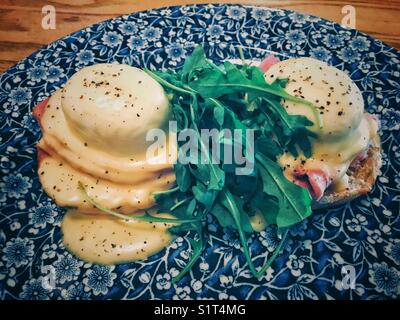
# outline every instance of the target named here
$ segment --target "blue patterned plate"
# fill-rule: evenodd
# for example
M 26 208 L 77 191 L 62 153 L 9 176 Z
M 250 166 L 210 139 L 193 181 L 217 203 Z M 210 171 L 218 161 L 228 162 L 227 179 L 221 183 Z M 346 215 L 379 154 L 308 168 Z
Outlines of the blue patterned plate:
M 199 5 L 165 8 L 123 16 L 84 29 L 44 47 L 0 75 L 0 153 L 1 163 L 0 194 L 0 298 L 5 299 L 264 299 L 387 299 L 400 298 L 400 219 L 399 215 L 400 163 L 399 129 L 400 125 L 400 52 L 366 35 L 317 18 L 289 11 L 227 5 Z M 347 72 L 363 92 L 367 110 L 380 115 L 382 122 L 381 135 L 384 149 L 382 174 L 370 194 L 338 208 L 318 213 L 291 229 L 290 238 L 283 252 L 260 281 L 253 278 L 246 267 L 237 234 L 228 229 L 222 230 L 212 220 L 208 221 L 209 240 L 206 249 L 190 273 L 177 284 L 172 285 L 170 280 L 185 264 L 191 252 L 187 238 L 177 238 L 167 249 L 145 261 L 113 266 L 103 266 L 84 263 L 67 252 L 60 240 L 60 222 L 64 213 L 42 190 L 36 172 L 36 144 L 41 132 L 30 112 L 33 106 L 59 88 L 79 69 L 90 64 L 113 61 L 154 69 L 179 67 L 197 44 L 203 44 L 208 55 L 218 61 L 238 57 L 237 47 L 242 46 L 248 59 L 261 59 L 270 52 L 285 56 L 311 56 L 325 61 Z M 276 248 L 278 241 L 273 227 L 251 237 L 252 255 L 265 259 Z

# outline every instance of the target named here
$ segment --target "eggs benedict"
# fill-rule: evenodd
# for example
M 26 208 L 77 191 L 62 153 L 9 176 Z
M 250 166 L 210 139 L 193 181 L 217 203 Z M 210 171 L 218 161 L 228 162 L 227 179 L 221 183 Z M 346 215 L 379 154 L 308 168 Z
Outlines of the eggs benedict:
M 142 70 L 127 65 L 117 64 L 97 64 L 83 69 L 74 74 L 62 89 L 57 91 L 47 100 L 39 104 L 33 112 L 40 124 L 43 135 L 37 146 L 38 150 L 38 173 L 43 189 L 59 206 L 75 208 L 67 213 L 63 222 L 64 243 L 76 254 L 91 262 L 117 262 L 144 257 L 158 251 L 168 243 L 170 239 L 163 224 L 138 221 L 132 222 L 117 221 L 111 217 L 102 215 L 100 210 L 89 202 L 79 188 L 80 182 L 84 187 L 88 196 L 102 206 L 124 213 L 144 213 L 140 210 L 153 207 L 156 201 L 151 193 L 169 189 L 175 182 L 173 164 L 156 155 L 151 159 L 146 158 L 146 132 L 152 128 L 163 128 L 168 120 L 169 102 L 162 87 Z M 138 237 L 131 237 L 129 241 L 127 234 L 134 233 L 132 227 Z M 174 148 L 174 141 L 170 142 L 164 148 Z M 104 248 L 106 241 L 112 241 Z
M 311 157 L 307 157 L 302 154 L 296 157 L 286 151 L 278 160 L 287 178 L 297 184 L 308 189 L 315 202 L 314 207 L 319 207 L 348 201 L 359 195 L 370 191 L 378 173 L 380 165 L 380 160 L 378 128 L 378 121 L 376 117 L 364 111 L 364 101 L 359 89 L 346 73 L 321 61 L 311 58 L 294 58 L 280 62 L 276 61 L 266 68 L 265 79 L 269 84 L 278 79 L 287 79 L 286 92 L 292 95 L 309 101 L 315 105 L 319 114 L 322 124 L 318 125 L 316 120 L 310 130 L 316 134 L 316 138 L 312 140 L 313 153 Z M 290 101 L 282 100 L 282 106 L 291 115 L 303 115 L 312 120 L 316 117 L 307 105 Z

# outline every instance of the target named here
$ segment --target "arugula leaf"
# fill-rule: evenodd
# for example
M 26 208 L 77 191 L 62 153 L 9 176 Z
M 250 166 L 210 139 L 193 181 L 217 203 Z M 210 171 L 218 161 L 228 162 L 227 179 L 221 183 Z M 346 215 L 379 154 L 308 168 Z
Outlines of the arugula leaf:
M 89 196 L 83 184 L 79 180 L 78 185 L 79 190 L 83 193 L 84 197 L 96 208 L 104 212 L 121 219 L 126 220 L 146 221 L 150 222 L 173 223 L 173 224 L 180 223 L 188 223 L 197 222 L 199 219 L 191 219 L 189 218 L 185 219 L 181 219 L 158 217 L 151 215 L 146 212 L 142 215 L 134 214 L 136 215 L 130 215 L 122 214 L 114 210 L 109 209 L 105 207 Z
M 278 143 L 274 140 L 267 136 L 263 135 L 256 139 L 256 148 L 258 151 L 266 156 L 271 159 L 274 159 L 278 157 L 278 155 L 282 154 L 282 150 Z
M 229 66 L 226 74 L 222 73 L 220 70 L 212 69 L 204 71 L 201 79 L 198 79 L 189 83 L 190 87 L 192 88 L 204 98 L 218 98 L 223 95 L 233 93 L 239 90 L 253 93 L 258 93 L 258 97 L 267 94 L 277 96 L 287 100 L 304 104 L 311 107 L 315 107 L 311 103 L 304 100 L 304 99 L 293 96 L 287 93 L 278 83 L 269 84 L 264 80 L 261 84 L 259 77 L 255 83 L 246 78 L 240 70 L 229 62 L 225 62 L 225 66 Z M 248 68 L 257 68 L 253 66 Z
M 187 264 L 180 272 L 177 276 L 173 278 L 171 282 L 174 284 L 180 280 L 192 267 L 196 261 L 197 261 L 204 249 L 204 245 L 203 232 L 201 224 L 193 224 L 193 229 L 197 232 L 198 238 L 199 236 L 198 240 L 193 239 L 189 239 L 189 241 L 193 250 L 193 252 L 188 263 Z
M 188 128 L 189 122 L 188 117 L 186 113 L 180 105 L 175 103 L 172 107 L 172 115 L 174 120 L 177 121 L 177 126 L 179 130 L 180 131 L 182 131 L 184 129 Z
M 201 203 L 205 206 L 206 209 L 211 209 L 212 206 L 216 198 L 217 194 L 214 190 L 210 190 L 205 187 L 202 183 L 197 183 L 197 185 L 193 186 L 192 189 L 193 194 L 197 201 Z
M 216 202 L 212 209 L 211 208 L 210 212 L 217 220 L 220 226 L 224 228 L 227 227 L 231 227 L 234 225 L 234 221 L 232 216 L 229 210 L 226 208 L 218 201 L 219 202 Z
M 180 191 L 185 192 L 189 190 L 193 180 L 190 174 L 190 169 L 186 166 L 182 165 L 179 161 L 175 164 L 174 169 L 174 171 L 176 176 L 176 180 L 179 187 Z
M 277 217 L 279 213 L 279 204 L 277 200 L 273 197 L 262 192 L 256 194 L 256 195 L 252 200 L 252 205 L 256 208 L 257 208 L 259 213 L 261 213 L 268 225 L 277 225 Z
M 221 128 L 224 122 L 224 118 L 225 110 L 223 106 L 219 105 L 215 107 L 213 111 L 214 112 L 214 116 L 216 120 Z
M 208 66 L 209 66 L 209 64 L 206 59 L 205 56 L 203 48 L 201 46 L 197 46 L 193 51 L 191 55 L 186 59 L 183 67 L 181 73 L 181 78 L 182 82 L 187 83 L 191 81 L 195 72 L 199 72 L 202 69 Z
M 221 193 L 221 203 L 231 214 L 235 225 L 238 231 L 240 240 L 243 248 L 245 257 L 251 271 L 256 276 L 257 272 L 251 258 L 248 243 L 248 239 L 243 227 L 244 222 L 242 219 L 243 215 L 241 213 L 239 208 L 236 203 L 234 196 L 231 194 L 229 190 L 223 190 Z
M 282 170 L 277 163 L 260 154 L 256 154 L 256 158 L 260 165 L 259 167 L 261 176 L 264 182 L 264 186 L 263 190 L 266 194 L 271 195 L 277 198 L 279 202 L 279 210 L 276 219 L 276 223 L 279 228 L 283 228 L 291 226 L 305 219 L 311 215 L 311 198 L 309 193 L 306 189 L 296 185 L 293 183 L 287 180 L 283 174 Z

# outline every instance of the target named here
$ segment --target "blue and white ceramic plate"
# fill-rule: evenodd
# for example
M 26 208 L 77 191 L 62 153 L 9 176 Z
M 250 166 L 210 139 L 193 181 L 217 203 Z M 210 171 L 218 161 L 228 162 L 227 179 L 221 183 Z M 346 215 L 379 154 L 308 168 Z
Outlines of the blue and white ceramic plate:
M 289 11 L 227 5 L 200 5 L 164 8 L 119 17 L 84 29 L 44 47 L 0 75 L 0 153 L 1 163 L 0 194 L 0 299 L 391 299 L 400 297 L 400 219 L 399 214 L 400 190 L 400 110 L 400 52 L 364 34 L 321 19 Z M 249 272 L 236 234 L 229 229 L 223 230 L 210 219 L 208 226 L 210 235 L 206 249 L 190 273 L 177 284 L 171 285 L 171 279 L 185 264 L 191 252 L 186 238 L 178 238 L 167 249 L 145 261 L 113 266 L 103 266 L 84 263 L 68 253 L 61 243 L 60 222 L 64 212 L 43 192 L 36 173 L 36 143 L 40 136 L 39 127 L 31 115 L 31 108 L 66 83 L 67 79 L 79 69 L 90 64 L 112 61 L 154 69 L 179 67 L 197 44 L 203 44 L 209 57 L 218 61 L 238 57 L 238 47 L 242 47 L 248 59 L 261 59 L 269 53 L 287 56 L 311 56 L 325 61 L 347 72 L 362 91 L 368 111 L 380 115 L 382 124 L 383 162 L 382 173 L 371 193 L 339 208 L 320 212 L 290 230 L 290 238 L 283 252 L 259 282 Z M 278 241 L 274 228 L 269 228 L 251 238 L 252 256 L 267 257 L 276 248 Z

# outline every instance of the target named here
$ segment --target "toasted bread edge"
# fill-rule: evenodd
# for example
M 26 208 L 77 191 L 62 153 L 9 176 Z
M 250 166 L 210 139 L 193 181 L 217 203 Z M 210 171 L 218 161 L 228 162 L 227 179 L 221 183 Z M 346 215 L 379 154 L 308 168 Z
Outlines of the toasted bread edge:
M 382 163 L 381 150 L 380 142 L 375 140 L 369 149 L 367 158 L 362 161 L 358 166 L 349 172 L 349 187 L 344 190 L 339 192 L 329 191 L 318 201 L 314 201 L 312 205 L 312 209 L 319 209 L 337 206 L 348 202 L 371 191 L 379 174 Z

